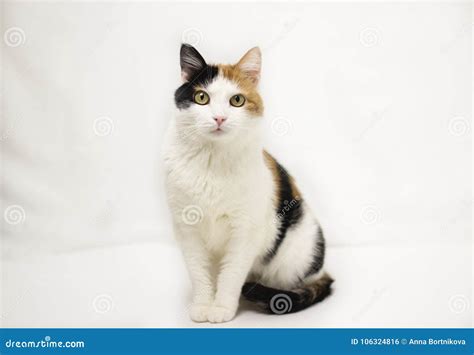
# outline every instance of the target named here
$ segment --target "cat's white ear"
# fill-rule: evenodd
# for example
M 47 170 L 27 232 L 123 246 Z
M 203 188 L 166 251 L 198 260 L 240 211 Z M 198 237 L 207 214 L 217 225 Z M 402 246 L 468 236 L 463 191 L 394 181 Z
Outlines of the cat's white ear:
M 239 61 L 236 66 L 251 79 L 254 84 L 258 84 L 260 78 L 261 68 L 261 51 L 259 47 L 254 47 L 247 52 Z
M 190 81 L 193 77 L 204 69 L 205 69 L 207 65 L 205 61 L 198 51 L 192 46 L 187 44 L 182 44 L 180 51 L 180 55 L 181 77 L 184 82 Z

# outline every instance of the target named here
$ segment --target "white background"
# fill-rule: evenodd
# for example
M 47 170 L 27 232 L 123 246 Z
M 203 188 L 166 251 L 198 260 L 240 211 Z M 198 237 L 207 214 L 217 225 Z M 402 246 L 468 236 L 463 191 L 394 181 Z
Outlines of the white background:
M 188 3 L 2 2 L 2 123 L 1 130 L 3 322 L 9 326 L 190 326 L 186 318 L 176 320 L 176 311 L 185 314 L 189 287 L 171 232 L 161 176 L 160 153 L 163 135 L 173 111 L 173 92 L 180 84 L 178 48 L 183 40 L 195 45 L 208 62 L 235 62 L 250 48 L 259 44 L 263 52 L 262 95 L 266 106 L 267 147 L 293 174 L 324 227 L 329 247 L 328 268 L 336 278 L 334 297 L 302 314 L 270 319 L 248 311 L 229 324 L 239 326 L 468 326 L 472 319 L 471 155 L 472 99 L 472 7 L 470 3 L 242 3 Z M 105 302 L 105 312 L 97 311 L 97 300 Z

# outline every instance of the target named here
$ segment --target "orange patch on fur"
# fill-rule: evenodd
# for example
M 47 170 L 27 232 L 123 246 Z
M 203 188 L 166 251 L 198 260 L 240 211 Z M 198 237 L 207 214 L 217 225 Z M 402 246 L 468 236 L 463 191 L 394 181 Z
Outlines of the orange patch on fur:
M 265 150 L 263 150 L 263 154 L 265 163 L 272 173 L 273 179 L 276 186 L 276 197 L 278 201 L 281 188 L 280 183 L 281 185 L 280 173 L 279 169 L 280 169 L 279 165 L 274 157 Z M 293 177 L 286 172 L 288 176 L 291 189 L 292 197 L 296 200 L 300 200 L 301 196 L 300 192 Z
M 301 198 L 301 194 L 299 190 L 293 177 L 291 175 L 290 178 L 290 184 L 292 191 L 292 195 L 296 200 L 300 200 Z
M 263 154 L 265 163 L 272 173 L 273 179 L 274 177 L 275 182 L 279 181 L 278 165 L 277 164 L 275 159 L 265 150 L 263 150 Z
M 241 94 L 245 95 L 246 101 L 243 107 L 249 111 L 252 115 L 257 116 L 262 116 L 264 108 L 263 102 L 257 90 L 255 83 L 250 79 L 239 69 L 237 65 L 218 65 L 219 71 L 224 77 L 236 83 L 242 90 Z

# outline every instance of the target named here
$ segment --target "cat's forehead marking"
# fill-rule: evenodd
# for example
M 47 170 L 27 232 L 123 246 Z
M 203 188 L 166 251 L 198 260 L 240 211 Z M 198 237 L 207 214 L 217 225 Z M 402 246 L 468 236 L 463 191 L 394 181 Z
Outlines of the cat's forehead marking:
M 244 106 L 252 115 L 261 116 L 263 113 L 263 102 L 258 92 L 255 84 L 235 65 L 225 65 L 221 64 L 217 65 L 218 69 L 218 77 L 222 76 L 228 80 L 236 85 L 239 89 L 239 93 L 242 93 L 246 98 L 248 102 Z
M 228 102 L 231 95 L 242 94 L 246 97 L 246 101 L 242 109 L 247 110 L 250 116 L 257 117 L 263 115 L 263 103 L 261 98 L 254 83 L 243 73 L 239 69 L 236 65 L 226 65 L 221 64 L 217 65 L 208 65 L 189 82 L 184 83 L 175 93 L 175 102 L 178 108 L 183 109 L 189 108 L 193 103 L 196 90 L 205 90 L 212 96 L 216 97 L 218 102 Z
M 231 95 L 235 94 L 240 93 L 240 88 L 236 82 L 232 81 L 220 74 L 219 73 L 207 86 L 207 91 L 211 94 L 224 94 Z

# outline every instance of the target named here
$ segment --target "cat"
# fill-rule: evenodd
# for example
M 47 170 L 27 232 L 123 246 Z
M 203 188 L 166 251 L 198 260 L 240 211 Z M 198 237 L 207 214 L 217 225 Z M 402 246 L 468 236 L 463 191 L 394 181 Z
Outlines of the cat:
M 193 321 L 219 323 L 233 319 L 238 308 L 240 296 L 261 306 L 264 311 L 276 314 L 296 312 L 322 300 L 331 293 L 332 278 L 323 270 L 325 241 L 321 227 L 302 198 L 293 178 L 262 146 L 263 101 L 258 91 L 261 69 L 261 52 L 258 47 L 252 48 L 234 65 L 209 65 L 195 48 L 187 44 L 181 44 L 180 59 L 182 84 L 175 92 L 176 115 L 171 123 L 165 139 L 164 158 L 166 191 L 176 237 L 181 247 L 193 289 L 190 316 Z

